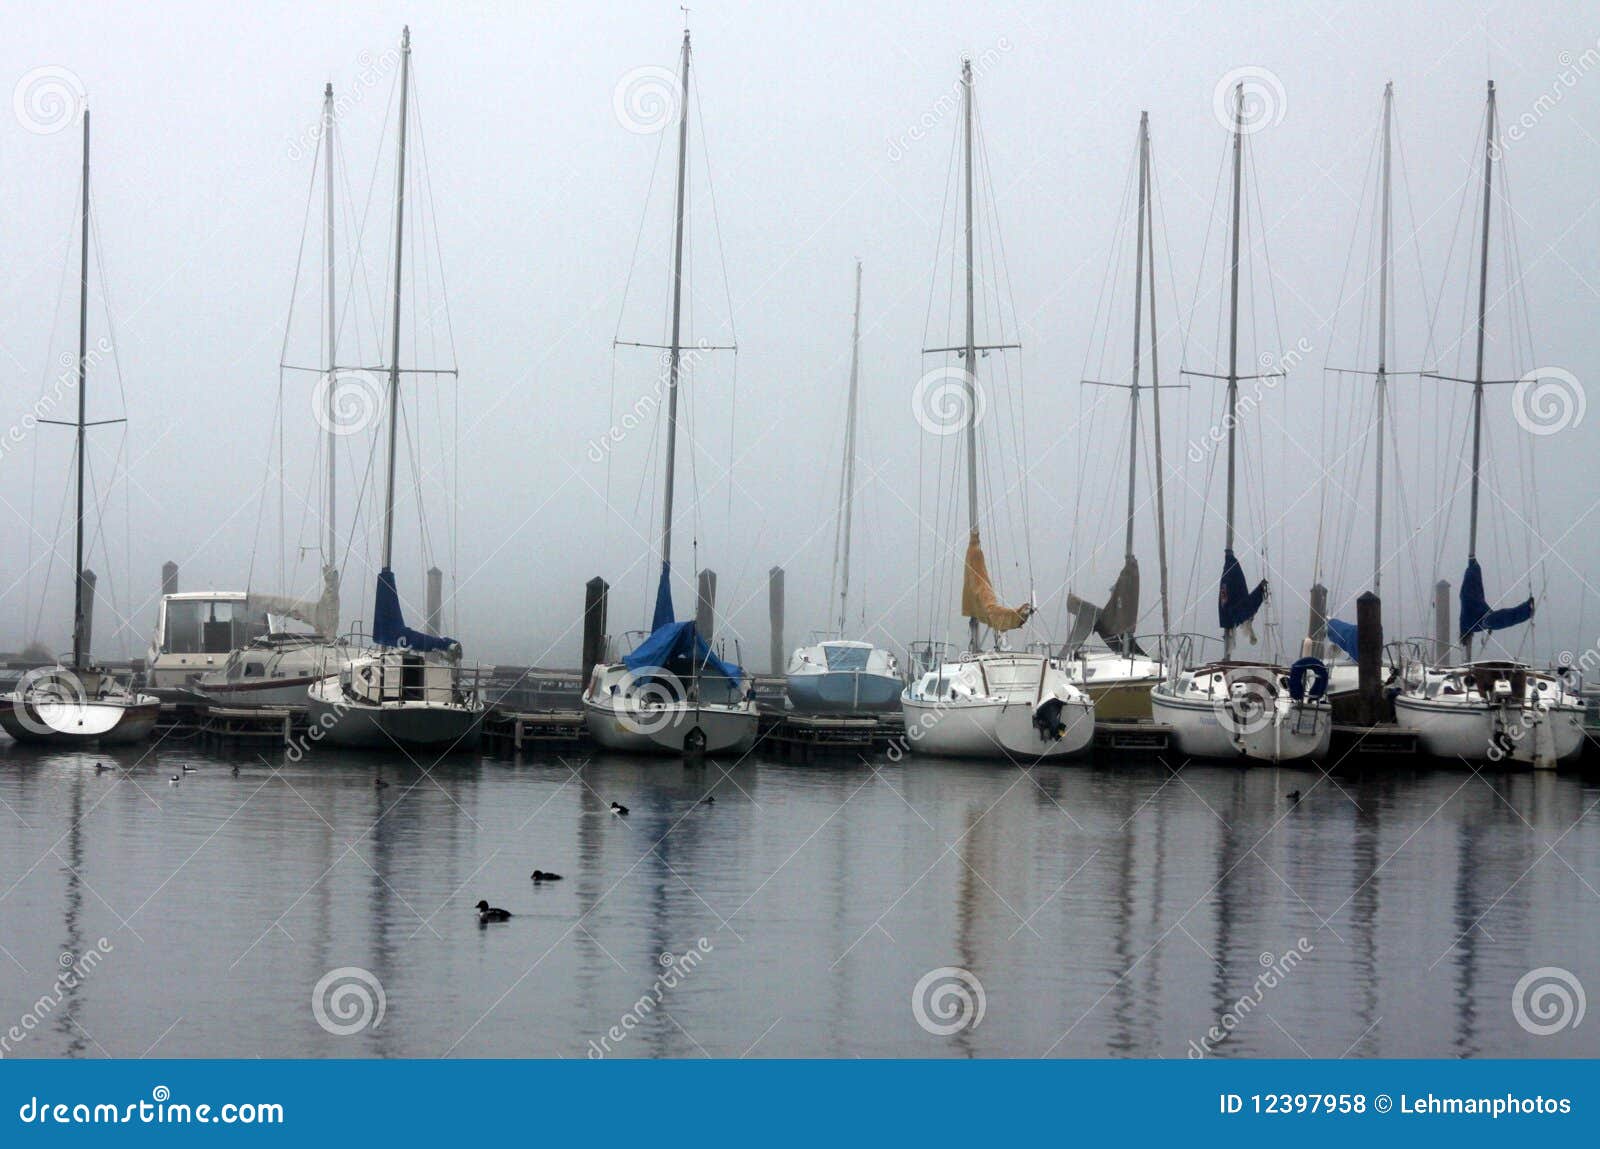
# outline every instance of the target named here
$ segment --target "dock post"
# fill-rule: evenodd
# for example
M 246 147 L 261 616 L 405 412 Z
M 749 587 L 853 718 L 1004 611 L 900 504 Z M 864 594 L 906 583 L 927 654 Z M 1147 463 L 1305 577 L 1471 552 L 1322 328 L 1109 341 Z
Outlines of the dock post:
M 769 569 L 769 614 L 771 641 L 770 652 L 770 673 L 775 676 L 783 674 L 786 667 L 784 633 L 784 572 L 782 567 L 776 566 Z
M 81 577 L 83 608 L 84 613 L 82 642 L 84 658 L 89 658 L 93 648 L 92 638 L 95 607 L 95 592 L 98 578 L 93 571 L 86 568 L 82 572 Z
M 163 596 L 174 594 L 179 592 L 178 565 L 172 561 L 168 561 L 163 564 L 161 574 L 161 592 Z
M 1435 618 L 1434 665 L 1445 665 L 1449 662 L 1452 645 L 1451 606 L 1451 583 L 1447 580 L 1441 580 L 1436 583 L 1434 597 Z
M 580 689 L 586 689 L 594 667 L 605 659 L 605 642 L 606 638 L 608 585 L 602 577 L 594 576 L 585 585 L 585 601 L 583 623 L 582 674 Z M 516 739 L 520 750 L 520 727 Z
M 714 614 L 717 580 L 716 572 L 705 568 L 698 573 L 698 597 L 696 617 L 696 625 L 700 636 L 708 645 L 712 642 L 714 631 Z
M 436 567 L 429 567 L 426 578 L 426 633 L 437 638 L 440 634 L 440 620 L 442 605 L 442 571 Z
M 1327 617 L 1327 605 L 1328 591 L 1324 585 L 1317 583 L 1312 586 L 1310 593 L 1310 613 L 1307 632 L 1307 640 L 1310 645 L 1303 653 L 1314 657 L 1323 658 L 1326 647 Z
M 1381 721 L 1383 716 L 1382 649 L 1383 641 L 1381 614 L 1381 599 L 1369 590 L 1358 597 L 1357 604 L 1357 628 L 1359 720 L 1365 726 L 1372 726 Z

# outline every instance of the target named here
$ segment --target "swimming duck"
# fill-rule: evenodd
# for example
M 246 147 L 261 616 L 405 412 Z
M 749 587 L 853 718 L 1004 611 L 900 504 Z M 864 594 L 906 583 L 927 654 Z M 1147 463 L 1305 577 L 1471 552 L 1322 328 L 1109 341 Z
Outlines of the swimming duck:
M 714 796 L 709 795 L 703 799 L 703 804 L 709 805 L 714 804 L 715 800 Z
M 610 811 L 613 815 L 620 816 L 627 816 L 629 813 L 629 809 L 614 801 L 610 804 Z
M 1299 789 L 1288 793 L 1286 796 L 1291 805 L 1296 805 L 1299 803 L 1301 796 Z
M 173 775 L 169 780 L 169 784 L 175 784 L 179 783 L 180 779 L 180 775 Z
M 480 923 L 497 922 L 507 921 L 512 916 L 510 912 L 501 908 L 491 907 L 486 900 L 481 900 L 475 907 L 478 911 Z
M 375 788 L 379 789 L 388 787 L 390 784 L 380 777 L 375 777 L 374 784 Z
M 239 765 L 235 764 L 232 769 L 232 776 L 239 777 L 240 771 Z
M 554 873 L 536 870 L 529 877 L 536 883 L 562 880 L 562 875 Z
M 113 768 L 104 763 L 96 762 L 95 766 L 96 772 L 103 772 Z
M 186 774 L 188 773 L 195 772 L 195 768 L 187 764 L 183 764 L 181 768 L 182 772 Z

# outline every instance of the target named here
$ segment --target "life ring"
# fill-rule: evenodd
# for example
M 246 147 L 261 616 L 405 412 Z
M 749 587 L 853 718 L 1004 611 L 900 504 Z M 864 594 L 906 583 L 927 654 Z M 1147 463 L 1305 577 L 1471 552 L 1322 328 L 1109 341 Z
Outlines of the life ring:
M 1315 701 L 1322 699 L 1326 694 L 1329 682 L 1329 669 L 1321 659 L 1314 657 L 1304 657 L 1295 662 L 1290 668 L 1288 687 L 1291 700 L 1298 702 L 1308 699 Z M 1308 672 L 1311 677 L 1310 686 L 1307 690 L 1306 679 Z

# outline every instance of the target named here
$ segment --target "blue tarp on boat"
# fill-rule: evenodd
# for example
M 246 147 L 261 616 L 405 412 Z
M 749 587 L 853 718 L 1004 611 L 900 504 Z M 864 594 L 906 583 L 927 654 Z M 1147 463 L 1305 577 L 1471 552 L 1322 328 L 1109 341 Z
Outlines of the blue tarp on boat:
M 1252 591 L 1248 588 L 1243 571 L 1233 551 L 1225 550 L 1224 569 L 1219 588 L 1218 610 L 1220 629 L 1230 630 L 1249 622 L 1260 609 L 1266 592 L 1267 584 L 1263 579 Z
M 376 644 L 386 647 L 397 647 L 422 652 L 447 650 L 458 645 L 452 638 L 437 637 L 406 627 L 393 573 L 389 568 L 384 568 L 378 577 L 373 626 L 373 639 Z
M 1356 624 L 1336 619 L 1328 619 L 1326 623 L 1327 637 L 1331 642 L 1352 659 L 1358 659 L 1358 628 Z
M 1484 589 L 1482 570 L 1476 558 L 1470 558 L 1462 582 L 1459 594 L 1460 610 L 1459 620 L 1461 641 L 1464 641 L 1474 633 L 1495 631 L 1528 622 L 1534 611 L 1534 599 L 1530 597 L 1516 606 L 1490 610 Z
M 695 622 L 691 620 L 680 623 L 671 622 L 654 630 L 634 651 L 623 658 L 623 663 L 633 672 L 661 668 L 684 680 L 695 677 L 697 670 L 700 677 L 720 676 L 736 683 L 743 678 L 741 668 L 718 657 L 698 634 Z

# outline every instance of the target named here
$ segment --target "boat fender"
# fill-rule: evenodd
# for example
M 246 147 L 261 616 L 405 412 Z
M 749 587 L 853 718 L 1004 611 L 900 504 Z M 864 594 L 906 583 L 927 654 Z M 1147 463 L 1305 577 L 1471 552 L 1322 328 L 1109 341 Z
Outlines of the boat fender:
M 1299 702 L 1308 698 L 1314 701 L 1319 700 L 1326 695 L 1329 681 L 1329 671 L 1326 665 L 1321 659 L 1314 657 L 1305 657 L 1296 661 L 1289 670 L 1289 694 L 1292 701 Z M 1311 681 L 1308 689 L 1306 679 L 1309 674 Z

